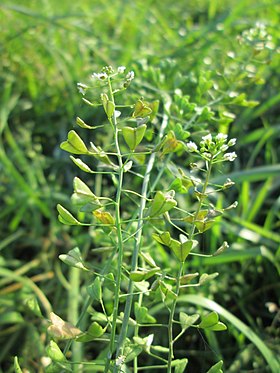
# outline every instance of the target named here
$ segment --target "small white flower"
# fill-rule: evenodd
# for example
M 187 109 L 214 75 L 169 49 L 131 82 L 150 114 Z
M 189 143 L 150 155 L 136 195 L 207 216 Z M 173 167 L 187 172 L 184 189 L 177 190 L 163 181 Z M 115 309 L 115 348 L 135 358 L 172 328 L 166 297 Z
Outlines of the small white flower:
M 126 70 L 126 67 L 124 66 L 119 66 L 117 70 L 117 72 L 121 74 L 125 72 L 124 71 Z
M 228 145 L 225 144 L 221 146 L 220 149 L 220 150 L 224 152 L 225 151 L 228 149 Z
M 192 182 L 194 185 L 198 185 L 201 184 L 201 179 L 195 177 L 191 175 L 190 178 Z
M 202 137 L 202 140 L 206 143 L 210 143 L 212 140 L 212 135 L 210 134 L 207 135 Z
M 228 135 L 222 133 L 218 133 L 216 137 L 216 140 L 219 141 L 226 141 L 228 136 Z
M 154 335 L 155 334 L 151 334 L 147 337 L 146 342 L 146 346 L 149 347 L 151 346 L 153 341 Z
M 79 82 L 78 84 L 77 82 L 77 87 L 79 92 L 83 95 L 85 95 L 86 91 L 88 87 L 88 86 L 84 84 Z
M 237 158 L 237 154 L 234 152 L 230 152 L 232 153 L 225 153 L 223 157 L 224 160 L 227 161 L 231 161 L 231 162 L 235 160 Z
M 193 142 L 191 141 L 186 144 L 186 145 L 188 149 L 189 152 L 196 152 L 198 148 L 196 144 Z
M 234 185 L 235 183 L 229 178 L 227 178 L 225 184 L 224 182 L 223 188 L 228 188 Z
M 119 118 L 121 116 L 121 112 L 117 110 L 114 111 L 115 118 Z
M 116 366 L 119 366 L 123 365 L 126 357 L 127 356 L 121 355 L 117 357 L 116 362 Z
M 134 71 L 130 71 L 126 76 L 126 80 L 128 81 L 132 81 L 134 79 L 135 75 Z
M 107 79 L 108 77 L 107 73 L 103 72 L 101 73 L 94 73 L 93 72 L 92 77 L 101 81 L 103 81 Z
M 236 144 L 236 138 L 233 138 L 229 140 L 228 145 L 228 146 L 232 146 Z
M 211 157 L 211 153 L 207 152 L 203 152 L 201 155 L 205 158 L 206 158 L 210 159 Z

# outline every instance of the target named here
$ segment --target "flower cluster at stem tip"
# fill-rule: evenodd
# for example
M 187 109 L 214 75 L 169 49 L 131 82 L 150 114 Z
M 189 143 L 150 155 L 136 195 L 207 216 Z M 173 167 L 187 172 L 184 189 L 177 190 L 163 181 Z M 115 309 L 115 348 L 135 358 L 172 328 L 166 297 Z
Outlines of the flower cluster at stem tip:
M 125 74 L 126 68 L 125 66 L 119 66 L 116 71 L 114 70 L 112 66 L 106 66 L 102 68 L 101 72 L 96 73 L 95 71 L 91 76 L 92 78 L 93 79 L 97 81 L 103 82 L 108 80 L 108 78 L 113 78 L 117 76 L 117 75 L 121 75 Z M 123 79 L 123 84 L 122 88 L 127 88 L 135 77 L 135 73 L 131 70 L 132 71 L 127 72 Z M 83 95 L 85 95 L 86 91 L 90 88 L 89 86 L 83 83 L 79 82 L 77 85 L 78 91 Z
M 218 133 L 214 138 L 211 134 L 204 136 L 198 146 L 195 142 L 191 141 L 186 144 L 187 150 L 192 153 L 196 153 L 201 155 L 201 157 L 207 161 L 211 160 L 215 163 L 225 161 L 234 161 L 238 155 L 234 152 L 225 153 L 229 147 L 233 146 L 237 143 L 235 138 L 228 140 L 228 136 L 222 133 Z

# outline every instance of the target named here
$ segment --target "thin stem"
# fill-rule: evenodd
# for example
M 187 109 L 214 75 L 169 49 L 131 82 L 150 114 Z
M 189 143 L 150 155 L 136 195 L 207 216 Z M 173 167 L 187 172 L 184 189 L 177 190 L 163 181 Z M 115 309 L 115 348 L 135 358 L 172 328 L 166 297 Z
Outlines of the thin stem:
M 170 311 L 168 326 L 169 353 L 168 358 L 168 362 L 167 373 L 171 373 L 172 369 L 171 365 L 174 357 L 173 347 L 175 342 L 178 338 L 173 338 L 173 328 L 175 309 L 176 311 L 177 300 L 180 290 L 180 279 L 183 272 L 184 262 L 180 262 L 180 266 L 176 280 L 176 289 L 175 291 L 176 297 L 172 303 Z M 192 240 L 193 236 L 194 236 L 196 227 L 195 223 L 197 220 L 200 211 L 204 201 L 207 196 L 206 191 L 209 182 L 212 166 L 212 157 L 206 164 L 206 175 L 205 180 L 202 191 L 200 195 L 199 201 L 193 221 L 190 234 L 189 235 L 189 240 Z
M 168 328 L 168 335 L 169 347 L 168 362 L 167 373 L 171 373 L 171 364 L 174 357 L 173 348 L 174 343 L 173 336 L 173 324 L 175 311 L 177 303 L 177 297 L 179 296 L 180 286 L 180 276 L 181 278 L 183 272 L 184 262 L 180 262 L 180 266 L 176 280 L 176 289 L 175 291 L 176 297 L 172 303 L 169 317 Z
M 110 337 L 109 350 L 106 364 L 104 372 L 108 372 L 110 363 L 115 349 L 116 330 L 118 313 L 119 305 L 119 300 L 121 281 L 122 270 L 123 254 L 123 241 L 121 225 L 121 199 L 123 180 L 123 173 L 124 175 L 122 156 L 119 145 L 118 136 L 117 120 L 116 119 L 115 112 L 110 120 L 109 120 L 112 125 L 114 129 L 114 140 L 118 162 L 118 185 L 115 202 L 115 218 L 117 233 L 117 244 L 116 251 L 118 254 L 116 284 L 114 295 L 114 306 L 112 322 L 112 327 Z M 110 76 L 108 79 L 108 83 L 110 99 L 114 104 L 114 97 L 110 79 Z
M 67 319 L 74 325 L 76 324 L 79 316 L 79 297 L 80 275 L 80 271 L 78 268 L 70 267 L 70 287 L 68 291 L 68 304 Z M 82 361 L 82 344 L 75 342 L 72 345 L 72 354 L 71 358 L 75 361 Z M 79 366 L 73 367 L 73 372 L 79 372 Z
M 143 226 L 144 211 L 146 204 L 148 193 L 148 187 L 150 179 L 150 175 L 152 170 L 154 166 L 156 154 L 155 152 L 152 152 L 148 162 L 142 186 L 141 196 L 138 219 L 137 233 L 135 237 L 135 243 L 132 256 L 131 271 L 137 270 L 138 264 L 138 257 L 140 249 Z M 132 305 L 133 299 L 133 292 L 134 282 L 130 279 L 127 291 L 129 295 L 126 301 L 122 326 L 118 342 L 118 346 L 116 355 L 117 357 L 123 355 L 124 347 L 127 334 L 129 319 L 131 312 Z M 168 118 L 166 114 L 165 114 L 163 119 L 158 137 L 160 142 L 163 135 L 168 122 Z M 115 366 L 114 372 L 118 372 L 119 368 Z M 167 108 L 170 104 L 169 99 L 166 105 Z
M 206 176 L 202 191 L 199 199 L 199 203 L 194 217 L 190 235 L 189 236 L 190 241 L 193 237 L 195 232 L 196 227 L 195 222 L 196 222 L 203 203 L 203 202 L 207 196 L 206 194 L 206 190 L 209 183 L 210 176 L 212 168 L 212 157 L 208 162 L 207 160 L 206 167 L 207 171 L 206 172 Z

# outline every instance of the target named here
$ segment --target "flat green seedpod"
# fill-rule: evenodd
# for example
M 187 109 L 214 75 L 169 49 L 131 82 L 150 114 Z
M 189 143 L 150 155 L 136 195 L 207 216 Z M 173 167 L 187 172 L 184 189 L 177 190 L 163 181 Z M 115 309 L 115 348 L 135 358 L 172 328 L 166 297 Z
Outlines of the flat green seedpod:
M 66 209 L 61 205 L 59 204 L 57 205 L 57 209 L 59 213 L 59 214 L 58 218 L 61 223 L 67 225 L 81 225 L 81 223 Z
M 73 154 L 87 154 L 89 153 L 87 148 L 85 144 L 78 134 L 73 130 L 72 130 L 68 133 L 68 137 L 67 140 L 61 143 L 60 147 L 61 149 Z
M 80 159 L 79 158 L 75 158 L 72 156 L 70 156 L 70 158 L 73 162 L 73 163 L 77 165 L 77 167 L 81 169 L 83 171 L 89 173 L 94 173 L 94 171 L 85 163 Z
M 179 316 L 180 323 L 182 330 L 186 330 L 187 329 L 191 326 L 195 324 L 195 323 L 198 319 L 200 317 L 199 314 L 188 315 L 185 313 L 180 311 Z
M 106 329 L 107 328 L 102 328 L 102 326 L 95 321 L 94 321 L 86 332 L 78 337 L 76 339 L 77 342 L 89 342 L 97 338 L 99 338 L 105 333 Z
M 16 355 L 14 358 L 14 372 L 17 373 L 22 373 L 22 371 L 19 364 L 18 359 L 18 358 Z
M 88 271 L 88 270 L 84 264 L 81 253 L 78 247 L 73 248 L 75 249 L 70 250 L 67 254 L 63 254 L 59 255 L 59 259 L 65 263 L 66 264 L 72 267 L 78 268 L 83 270 Z
M 90 126 L 85 123 L 80 117 L 77 117 L 76 120 L 76 124 L 80 127 L 85 129 L 89 129 L 91 130 L 96 129 L 104 126 L 100 125 L 101 126 Z
M 126 143 L 130 149 L 130 150 L 134 150 L 141 142 L 145 134 L 146 128 L 147 128 L 146 124 L 143 124 L 138 127 L 132 128 L 134 127 L 124 127 L 122 130 L 122 134 Z
M 149 106 L 149 104 L 139 99 L 136 103 L 134 107 L 134 111 L 132 115 L 133 118 L 144 118 L 148 116 L 152 113 L 152 109 Z
M 220 361 L 211 367 L 206 373 L 223 373 L 222 369 L 221 369 L 223 365 L 223 361 L 221 359 Z
M 115 104 L 111 101 L 109 99 L 107 95 L 108 94 L 103 93 L 102 95 L 101 93 L 101 99 L 103 106 L 104 110 L 106 114 L 109 119 L 112 118 L 113 115 L 115 110 Z
M 101 301 L 102 297 L 102 290 L 100 276 L 96 277 L 92 284 L 91 283 L 88 287 L 87 285 L 87 292 L 93 300 Z
M 57 344 L 52 340 L 51 340 L 46 348 L 46 352 L 48 357 L 51 358 L 52 361 L 57 362 L 65 362 L 66 360 L 66 358 L 62 352 Z
M 134 305 L 134 309 L 136 321 L 141 324 L 150 323 L 155 323 L 156 321 L 156 319 L 151 315 L 150 315 L 147 307 L 139 306 L 140 305 L 136 302 Z
M 219 321 L 219 317 L 217 313 L 218 312 L 212 311 L 214 312 L 211 312 L 205 316 L 202 317 L 202 321 L 200 322 L 199 327 L 203 329 L 207 329 L 212 327 L 216 325 Z
M 156 192 L 156 194 L 152 202 L 149 212 L 149 217 L 152 218 L 161 215 L 175 207 L 177 204 L 176 200 L 173 199 L 175 192 L 172 190 L 167 193 L 164 193 L 160 191 Z

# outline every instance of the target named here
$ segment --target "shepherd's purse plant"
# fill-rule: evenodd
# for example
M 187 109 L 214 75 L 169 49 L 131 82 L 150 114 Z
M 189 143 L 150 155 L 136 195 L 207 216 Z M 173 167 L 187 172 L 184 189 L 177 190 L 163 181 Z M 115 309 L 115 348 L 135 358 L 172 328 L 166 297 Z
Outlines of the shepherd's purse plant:
M 201 237 L 227 211 L 237 204 L 216 208 L 217 194 L 224 193 L 234 184 L 229 178 L 220 185 L 211 182 L 213 169 L 223 170 L 223 163 L 235 161 L 236 154 L 232 149 L 237 139 L 229 139 L 226 133 L 211 133 L 207 127 L 193 137 L 188 128 L 178 124 L 172 128 L 169 122 L 171 101 L 167 95 L 151 102 L 140 96 L 133 102 L 128 102 L 131 97 L 125 95 L 134 78 L 134 73 L 121 66 L 115 70 L 110 66 L 106 66 L 99 72 L 93 74 L 91 84 L 77 84 L 85 102 L 93 112 L 103 111 L 106 119 L 105 124 L 88 124 L 78 116 L 76 123 L 79 129 L 70 131 L 66 140 L 61 145 L 62 150 L 71 153 L 70 158 L 77 167 L 77 175 L 74 179 L 71 212 L 61 204 L 57 206 L 60 222 L 66 225 L 77 226 L 75 235 L 88 229 L 91 240 L 90 251 L 75 246 L 66 254 L 60 255 L 60 259 L 66 264 L 83 272 L 86 283 L 86 293 L 82 294 L 83 301 L 77 325 L 72 325 L 54 313 L 51 314 L 51 324 L 48 329 L 50 338 L 48 354 L 52 361 L 46 369 L 47 372 L 142 372 L 158 371 L 184 373 L 188 362 L 188 345 L 183 356 L 176 353 L 176 342 L 192 328 L 200 330 L 225 331 L 227 326 L 220 321 L 217 312 L 186 313 L 178 304 L 179 296 L 195 290 L 214 280 L 218 273 L 192 272 L 190 263 L 194 256 L 217 256 L 229 247 L 226 241 L 212 254 L 201 253 Z M 84 343 L 98 350 L 89 360 L 76 361 L 68 355 L 74 343 Z M 223 361 L 218 361 L 208 372 L 222 372 Z M 99 89 L 100 95 L 93 100 L 86 95 Z M 163 304 L 160 315 L 155 311 L 158 304 Z M 65 339 L 64 352 L 59 348 Z M 180 159 L 180 168 L 175 165 Z

